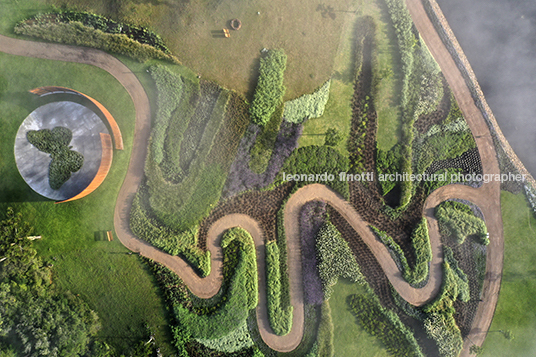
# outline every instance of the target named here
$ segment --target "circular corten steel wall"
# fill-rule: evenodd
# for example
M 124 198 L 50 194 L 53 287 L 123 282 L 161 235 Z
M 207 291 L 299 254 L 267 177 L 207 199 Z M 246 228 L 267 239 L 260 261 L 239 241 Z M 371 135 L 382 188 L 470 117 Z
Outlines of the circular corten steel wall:
M 42 196 L 59 201 L 71 198 L 83 191 L 91 182 L 98 172 L 102 155 L 102 147 L 100 133 L 109 134 L 105 125 L 95 113 L 83 105 L 67 101 L 47 103 L 38 108 L 28 115 L 19 128 L 15 141 L 15 158 L 17 167 L 22 177 L 31 188 Z M 72 139 L 68 146 L 73 150 L 78 152 L 84 156 L 84 162 L 82 167 L 79 171 L 72 173 L 70 178 L 57 190 L 52 189 L 49 184 L 48 172 L 51 159 L 50 154 L 40 151 L 27 140 L 27 132 L 31 130 L 52 129 L 58 126 L 66 127 L 72 131 Z

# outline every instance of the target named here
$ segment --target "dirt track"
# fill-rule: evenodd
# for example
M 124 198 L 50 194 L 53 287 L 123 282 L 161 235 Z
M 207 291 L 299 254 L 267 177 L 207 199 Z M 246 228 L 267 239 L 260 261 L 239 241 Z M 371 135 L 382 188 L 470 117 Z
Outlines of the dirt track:
M 136 122 L 133 148 L 127 174 L 118 196 L 114 216 L 116 234 L 127 248 L 163 264 L 177 273 L 194 293 L 201 297 L 210 297 L 219 290 L 222 280 L 221 272 L 222 254 L 219 244 L 220 235 L 227 229 L 236 226 L 243 227 L 251 233 L 257 246 L 260 302 L 257 311 L 258 324 L 262 338 L 271 348 L 281 351 L 292 351 L 301 341 L 303 333 L 303 294 L 298 220 L 300 209 L 305 202 L 316 199 L 323 199 L 331 205 L 344 217 L 367 244 L 375 255 L 390 281 L 403 298 L 415 305 L 421 305 L 435 296 L 440 287 L 442 275 L 442 256 L 437 224 L 433 215 L 433 207 L 447 198 L 462 198 L 473 202 L 481 208 L 487 223 L 491 241 L 487 255 L 487 270 L 482 302 L 479 307 L 469 337 L 474 343 L 481 345 L 491 321 L 497 301 L 501 278 L 503 254 L 503 237 L 500 204 L 500 188 L 498 182 L 489 183 L 478 189 L 460 185 L 450 185 L 434 191 L 426 200 L 424 212 L 428 219 L 433 255 L 428 285 L 421 289 L 414 289 L 405 282 L 386 249 L 372 234 L 355 209 L 330 189 L 320 184 L 309 185 L 297 191 L 288 201 L 285 212 L 285 228 L 288 240 L 291 299 L 294 309 L 294 322 L 292 330 L 288 335 L 280 337 L 273 334 L 268 324 L 266 313 L 266 289 L 264 273 L 264 249 L 263 234 L 257 222 L 245 215 L 228 215 L 215 222 L 211 227 L 207 236 L 207 245 L 212 255 L 212 273 L 206 278 L 200 279 L 183 260 L 169 255 L 136 238 L 129 229 L 129 212 L 133 198 L 142 179 L 150 128 L 150 105 L 143 88 L 133 73 L 117 59 L 101 51 L 77 47 L 25 41 L 0 36 L 0 51 L 16 55 L 90 64 L 106 70 L 124 86 L 133 100 L 136 112 Z M 480 112 L 475 106 L 465 82 L 425 13 L 419 0 L 407 0 L 407 4 L 417 27 L 427 45 L 439 64 L 475 137 L 482 159 L 484 173 L 499 173 L 499 168 L 489 130 Z M 465 343 L 462 355 L 468 355 L 469 343 Z

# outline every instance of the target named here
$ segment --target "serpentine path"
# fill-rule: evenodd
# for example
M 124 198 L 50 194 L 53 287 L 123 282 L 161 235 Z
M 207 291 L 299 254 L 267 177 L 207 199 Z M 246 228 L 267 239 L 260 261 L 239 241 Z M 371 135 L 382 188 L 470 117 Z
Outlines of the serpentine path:
M 404 299 L 415 305 L 422 305 L 434 297 L 440 289 L 442 278 L 442 252 L 437 222 L 433 216 L 434 206 L 450 197 L 469 200 L 481 208 L 490 234 L 490 244 L 487 251 L 486 275 L 481 302 L 477 311 L 469 337 L 475 344 L 481 345 L 489 328 L 497 301 L 500 286 L 503 258 L 503 236 L 500 203 L 500 186 L 498 182 L 490 182 L 477 189 L 461 185 L 449 185 L 436 190 L 426 199 L 424 213 L 428 220 L 433 256 L 428 284 L 424 288 L 416 289 L 406 283 L 384 245 L 377 240 L 355 209 L 339 195 L 326 186 L 319 184 L 305 186 L 292 195 L 286 204 L 284 216 L 288 245 L 291 302 L 294 307 L 293 328 L 287 336 L 276 336 L 269 327 L 266 306 L 266 289 L 263 233 L 258 223 L 247 215 L 231 214 L 220 219 L 211 226 L 207 235 L 207 246 L 212 255 L 211 274 L 205 278 L 200 278 L 182 259 L 165 253 L 136 238 L 129 229 L 129 213 L 133 198 L 144 175 L 144 167 L 150 131 L 150 104 L 144 89 L 134 74 L 117 59 L 99 50 L 70 46 L 19 40 L 0 35 L 0 51 L 8 54 L 89 64 L 104 69 L 118 80 L 130 94 L 136 110 L 136 118 L 132 152 L 128 171 L 118 196 L 114 214 L 115 230 L 119 239 L 127 248 L 166 266 L 178 274 L 194 294 L 204 298 L 210 297 L 217 293 L 222 283 L 222 251 L 219 245 L 222 233 L 229 228 L 240 226 L 249 232 L 255 240 L 259 278 L 259 304 L 257 308 L 257 319 L 261 336 L 267 345 L 278 351 L 291 351 L 299 345 L 303 335 L 304 317 L 301 254 L 298 220 L 301 207 L 308 201 L 321 199 L 327 202 L 342 215 L 370 248 L 393 286 Z M 499 167 L 490 133 L 481 113 L 475 105 L 468 89 L 459 71 L 428 18 L 419 0 L 406 0 L 417 29 L 440 66 L 454 94 L 474 136 L 481 156 L 484 173 L 499 174 Z M 462 355 L 468 356 L 470 343 L 465 343 Z

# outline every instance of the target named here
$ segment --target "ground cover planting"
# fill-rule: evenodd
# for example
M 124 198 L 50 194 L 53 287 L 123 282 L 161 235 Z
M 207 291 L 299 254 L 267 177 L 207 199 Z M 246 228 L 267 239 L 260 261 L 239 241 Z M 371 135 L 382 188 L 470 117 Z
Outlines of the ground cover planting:
M 58 205 L 38 200 L 20 180 L 5 184 L 4 205 L 15 205 L 46 235 L 61 237 L 34 242 L 38 252 L 54 271 L 52 284 L 64 295 L 76 294 L 82 316 L 93 309 L 103 327 L 89 326 L 78 347 L 102 355 L 256 356 L 334 356 L 352 354 L 456 357 L 478 349 L 484 340 L 474 331 L 488 331 L 501 279 L 502 224 L 493 218 L 497 211 L 499 183 L 488 182 L 452 186 L 446 178 L 432 182 L 380 182 L 380 174 L 498 173 L 498 163 L 483 116 L 462 96 L 465 83 L 439 55 L 437 64 L 430 53 L 443 53 L 442 43 L 430 41 L 428 31 L 418 32 L 426 18 L 415 15 L 418 2 L 394 0 L 317 5 L 313 10 L 299 2 L 301 30 L 288 33 L 289 41 L 275 40 L 292 12 L 278 14 L 264 32 L 255 31 L 254 22 L 261 24 L 289 5 L 256 0 L 248 6 L 224 1 L 211 2 L 166 3 L 125 0 L 106 7 L 94 0 L 88 13 L 83 6 L 52 11 L 25 22 L 25 26 L 69 26 L 86 33 L 140 40 L 157 51 L 168 52 L 160 37 L 139 25 L 160 29 L 172 52 L 193 68 L 154 59 L 144 65 L 125 58 L 128 70 L 103 52 L 58 45 L 41 45 L 0 37 L 0 50 L 38 56 L 48 47 L 53 57 L 86 61 L 107 68 L 125 88 L 104 99 L 126 128 L 124 152 L 120 152 L 110 186 L 88 201 Z M 0 72 L 0 106 L 6 106 L 8 115 L 31 111 L 33 104 L 13 90 L 58 79 L 41 59 L 35 62 L 46 67 L 39 81 Z M 118 84 L 108 79 L 86 87 L 77 83 L 103 77 L 91 71 L 62 63 L 67 76 L 58 83 L 103 96 Z M 49 151 L 56 136 L 64 152 L 67 135 L 56 130 L 51 134 L 30 134 L 35 146 Z M 242 28 L 226 32 L 218 22 L 229 11 Z M 120 107 L 128 94 L 135 100 L 136 114 L 135 131 L 132 107 Z M 0 172 L 9 176 L 10 158 L 1 157 Z M 164 26 L 188 29 L 179 40 Z M 324 36 L 311 27 L 319 16 L 322 20 Z M 358 335 L 338 334 L 343 323 Z M 347 179 L 368 172 L 377 179 Z M 213 26 L 209 40 L 199 33 Z M 329 44 L 308 43 L 317 39 L 332 40 Z M 117 237 L 109 232 L 113 215 Z M 151 18 L 138 15 L 142 9 L 153 14 Z M 1 345 L 2 353 L 17 345 Z M 74 5 L 77 0 L 53 0 Z M 352 281 L 352 289 L 337 289 Z M 20 7 L 13 4 L 12 13 L 20 13 Z M 179 50 L 177 43 L 192 45 Z M 116 292 L 102 294 L 109 286 Z M 126 166 L 132 148 L 132 162 Z M 292 46 L 299 39 L 305 44 Z

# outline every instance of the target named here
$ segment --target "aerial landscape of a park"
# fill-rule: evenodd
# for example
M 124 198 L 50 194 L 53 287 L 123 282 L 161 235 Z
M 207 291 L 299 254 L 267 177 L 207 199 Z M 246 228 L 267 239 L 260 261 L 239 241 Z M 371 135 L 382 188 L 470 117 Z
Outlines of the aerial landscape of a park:
M 45 356 L 381 357 L 536 356 L 536 244 L 536 166 L 531 116 L 534 71 L 530 59 L 536 46 L 522 44 L 536 29 L 536 15 L 528 1 L 475 1 L 472 9 L 461 0 L 246 0 L 0 0 L 0 357 Z M 488 20 L 499 12 L 503 20 Z

